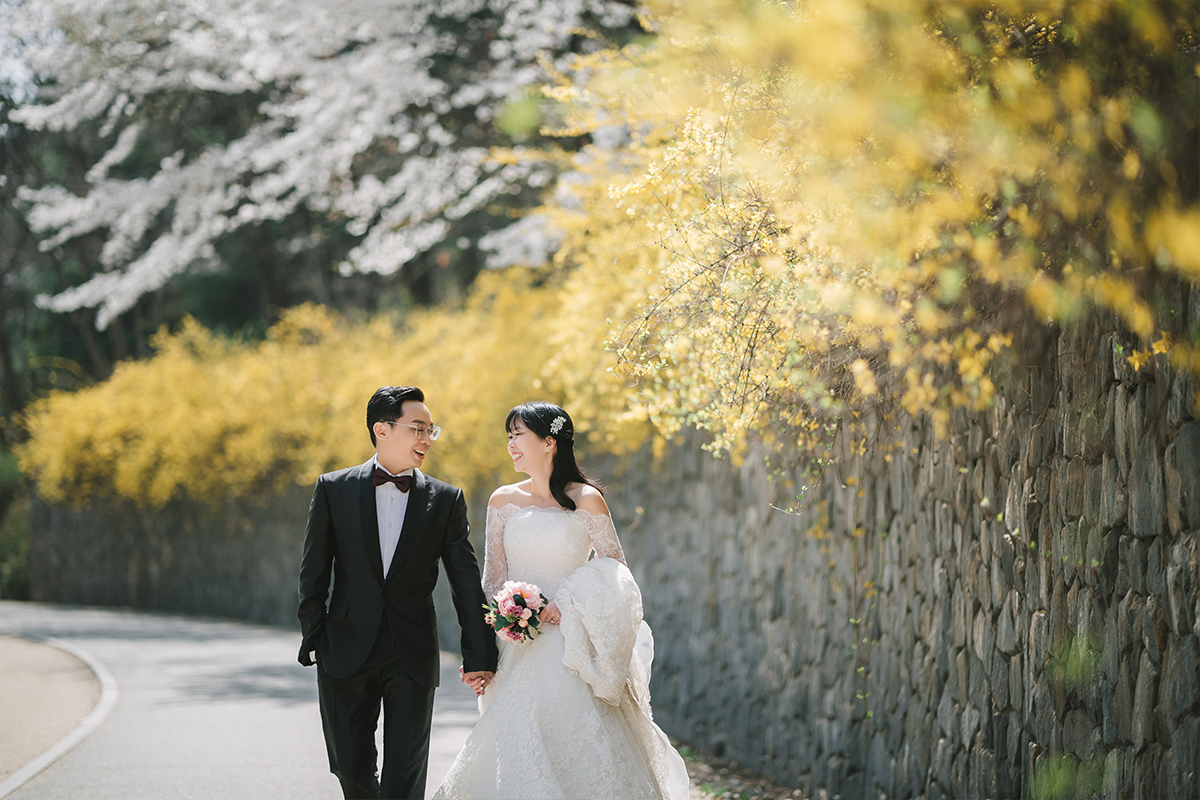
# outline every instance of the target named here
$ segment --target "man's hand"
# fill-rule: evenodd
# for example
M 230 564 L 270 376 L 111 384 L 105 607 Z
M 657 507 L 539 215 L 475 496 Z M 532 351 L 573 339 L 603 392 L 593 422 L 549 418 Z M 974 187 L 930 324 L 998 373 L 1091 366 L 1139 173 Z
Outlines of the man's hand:
M 482 696 L 485 692 L 488 686 L 494 677 L 494 673 L 489 671 L 480 671 L 465 673 L 460 666 L 460 673 L 462 682 L 473 690 L 477 696 Z

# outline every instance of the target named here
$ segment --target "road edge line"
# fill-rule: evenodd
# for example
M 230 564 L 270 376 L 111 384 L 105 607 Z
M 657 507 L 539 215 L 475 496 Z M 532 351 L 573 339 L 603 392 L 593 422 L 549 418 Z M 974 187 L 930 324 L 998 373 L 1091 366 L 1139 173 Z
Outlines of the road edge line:
M 73 656 L 85 664 L 100 683 L 100 697 L 93 708 L 72 731 L 0 784 L 0 798 L 4 798 L 15 791 L 67 753 L 97 729 L 113 711 L 119 698 L 118 684 L 108 667 L 90 652 L 67 641 L 52 637 L 33 637 L 9 632 L 9 634 L 55 647 Z

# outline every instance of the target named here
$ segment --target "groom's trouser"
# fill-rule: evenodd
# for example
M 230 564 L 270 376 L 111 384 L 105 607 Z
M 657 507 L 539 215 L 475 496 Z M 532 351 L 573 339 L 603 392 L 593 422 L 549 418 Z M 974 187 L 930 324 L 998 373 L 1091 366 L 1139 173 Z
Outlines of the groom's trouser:
M 434 688 L 415 685 L 400 652 L 400 648 L 385 615 L 370 654 L 363 666 L 347 679 L 330 678 L 318 664 L 318 686 L 320 707 L 331 772 L 337 776 L 346 799 L 420 800 L 424 798 L 434 695 Z M 384 718 L 382 777 L 377 777 L 375 735 L 381 704 Z

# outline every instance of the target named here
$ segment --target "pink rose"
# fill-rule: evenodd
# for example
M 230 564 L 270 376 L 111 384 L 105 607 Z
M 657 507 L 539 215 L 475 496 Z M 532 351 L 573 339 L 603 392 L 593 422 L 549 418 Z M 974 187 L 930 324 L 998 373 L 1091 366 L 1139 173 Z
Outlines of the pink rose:
M 512 586 L 512 590 L 513 594 L 518 594 L 528 601 L 538 596 L 539 592 L 538 588 L 532 584 L 521 582 L 515 582 Z
M 521 610 L 520 616 L 523 620 L 527 620 L 531 618 L 533 614 L 532 609 L 526 608 Z
M 527 619 L 524 619 L 524 618 L 519 620 L 518 624 L 522 627 L 527 627 L 529 623 L 528 623 Z

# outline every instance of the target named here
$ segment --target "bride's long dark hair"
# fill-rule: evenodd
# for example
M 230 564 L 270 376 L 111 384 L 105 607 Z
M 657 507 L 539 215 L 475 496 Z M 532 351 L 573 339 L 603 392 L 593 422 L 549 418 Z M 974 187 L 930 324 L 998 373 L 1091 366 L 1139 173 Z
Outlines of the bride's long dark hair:
M 512 433 L 515 421 L 520 418 L 526 428 L 542 439 L 553 438 L 556 445 L 549 482 L 551 493 L 560 506 L 572 511 L 576 509 L 576 503 L 566 494 L 566 486 L 573 482 L 590 485 L 603 493 L 603 488 L 599 483 L 585 475 L 577 464 L 574 448 L 574 425 L 568 413 L 558 405 L 540 401 L 519 404 L 509 412 L 505 425 L 507 432 Z

